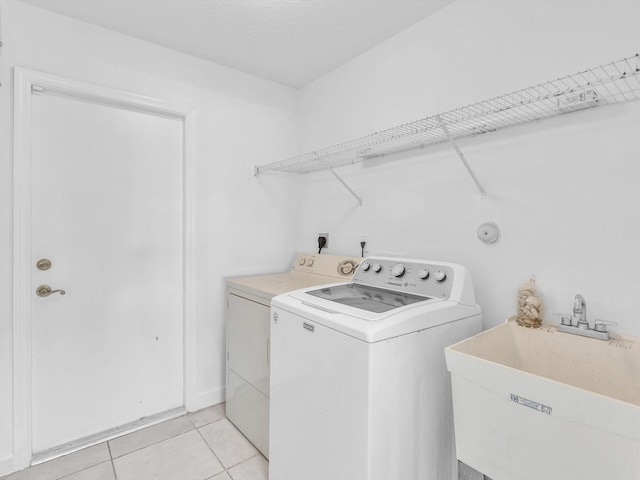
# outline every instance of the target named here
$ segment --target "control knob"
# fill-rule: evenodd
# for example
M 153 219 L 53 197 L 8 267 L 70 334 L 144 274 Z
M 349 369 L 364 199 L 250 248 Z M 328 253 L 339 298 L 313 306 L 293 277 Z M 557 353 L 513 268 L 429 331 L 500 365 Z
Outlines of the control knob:
M 392 269 L 392 275 L 396 277 L 400 277 L 405 273 L 405 269 L 404 265 L 399 263 L 399 264 L 394 265 L 394 267 Z
M 442 271 L 437 271 L 435 274 L 435 280 L 438 282 L 443 282 L 446 278 L 446 273 Z
M 305 264 L 306 260 L 304 257 L 301 257 L 299 261 L 299 265 L 302 266 Z
M 369 270 L 371 266 L 368 262 L 365 262 L 361 264 L 361 267 L 362 271 L 366 271 L 365 272 Z
M 350 260 L 345 260 L 338 265 L 338 273 L 342 275 L 348 275 L 352 274 L 355 269 L 356 267 L 357 269 L 357 264 L 354 262 Z
M 423 268 L 418 271 L 418 275 L 420 279 L 427 279 L 429 275 L 429 271 L 427 268 Z
M 377 263 L 373 265 L 372 269 L 374 273 L 378 273 L 382 270 L 382 266 L 378 263 Z
M 309 267 L 313 266 L 314 262 L 314 260 L 312 259 L 308 259 L 306 263 Z

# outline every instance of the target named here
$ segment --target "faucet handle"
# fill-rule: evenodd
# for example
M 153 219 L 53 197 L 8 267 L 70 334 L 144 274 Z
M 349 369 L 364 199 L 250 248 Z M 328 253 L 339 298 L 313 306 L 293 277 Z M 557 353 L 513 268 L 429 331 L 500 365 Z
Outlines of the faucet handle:
M 561 324 L 567 326 L 572 326 L 572 316 L 569 314 L 554 312 L 552 315 L 561 317 Z
M 594 329 L 599 332 L 607 332 L 608 330 L 608 326 L 611 325 L 618 325 L 618 323 L 617 322 L 609 321 L 598 319 L 595 320 L 595 325 Z

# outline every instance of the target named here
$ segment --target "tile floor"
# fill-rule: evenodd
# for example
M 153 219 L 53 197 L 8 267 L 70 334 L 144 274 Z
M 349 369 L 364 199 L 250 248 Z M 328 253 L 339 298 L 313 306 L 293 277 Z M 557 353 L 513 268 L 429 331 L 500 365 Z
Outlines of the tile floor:
M 0 480 L 219 480 L 268 480 L 268 462 L 248 440 L 226 419 L 223 403 L 191 413 L 20 471 L 4 477 Z

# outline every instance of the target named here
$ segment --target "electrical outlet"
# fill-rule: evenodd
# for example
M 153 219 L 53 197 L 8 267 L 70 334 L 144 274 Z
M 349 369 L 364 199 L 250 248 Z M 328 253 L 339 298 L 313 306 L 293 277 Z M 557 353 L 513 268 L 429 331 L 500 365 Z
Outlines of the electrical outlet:
M 319 233 L 317 238 L 324 237 L 326 241 L 324 247 L 323 247 L 324 249 L 328 248 L 329 244 L 328 242 L 329 240 L 329 233 Z
M 364 248 L 367 246 L 368 239 L 368 235 L 364 234 L 360 234 L 360 238 L 361 256 L 364 258 L 367 252 L 369 251 Z

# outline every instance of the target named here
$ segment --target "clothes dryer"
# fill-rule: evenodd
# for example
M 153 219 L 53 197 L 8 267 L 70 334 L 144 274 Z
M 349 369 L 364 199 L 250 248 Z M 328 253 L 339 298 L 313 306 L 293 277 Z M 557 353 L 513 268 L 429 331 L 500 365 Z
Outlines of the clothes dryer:
M 300 253 L 296 258 L 290 271 L 281 273 L 230 278 L 227 281 L 227 357 L 226 414 L 230 421 L 268 458 L 269 391 L 270 351 L 269 318 L 270 302 L 273 296 L 297 289 L 351 279 L 362 258 L 309 253 Z

